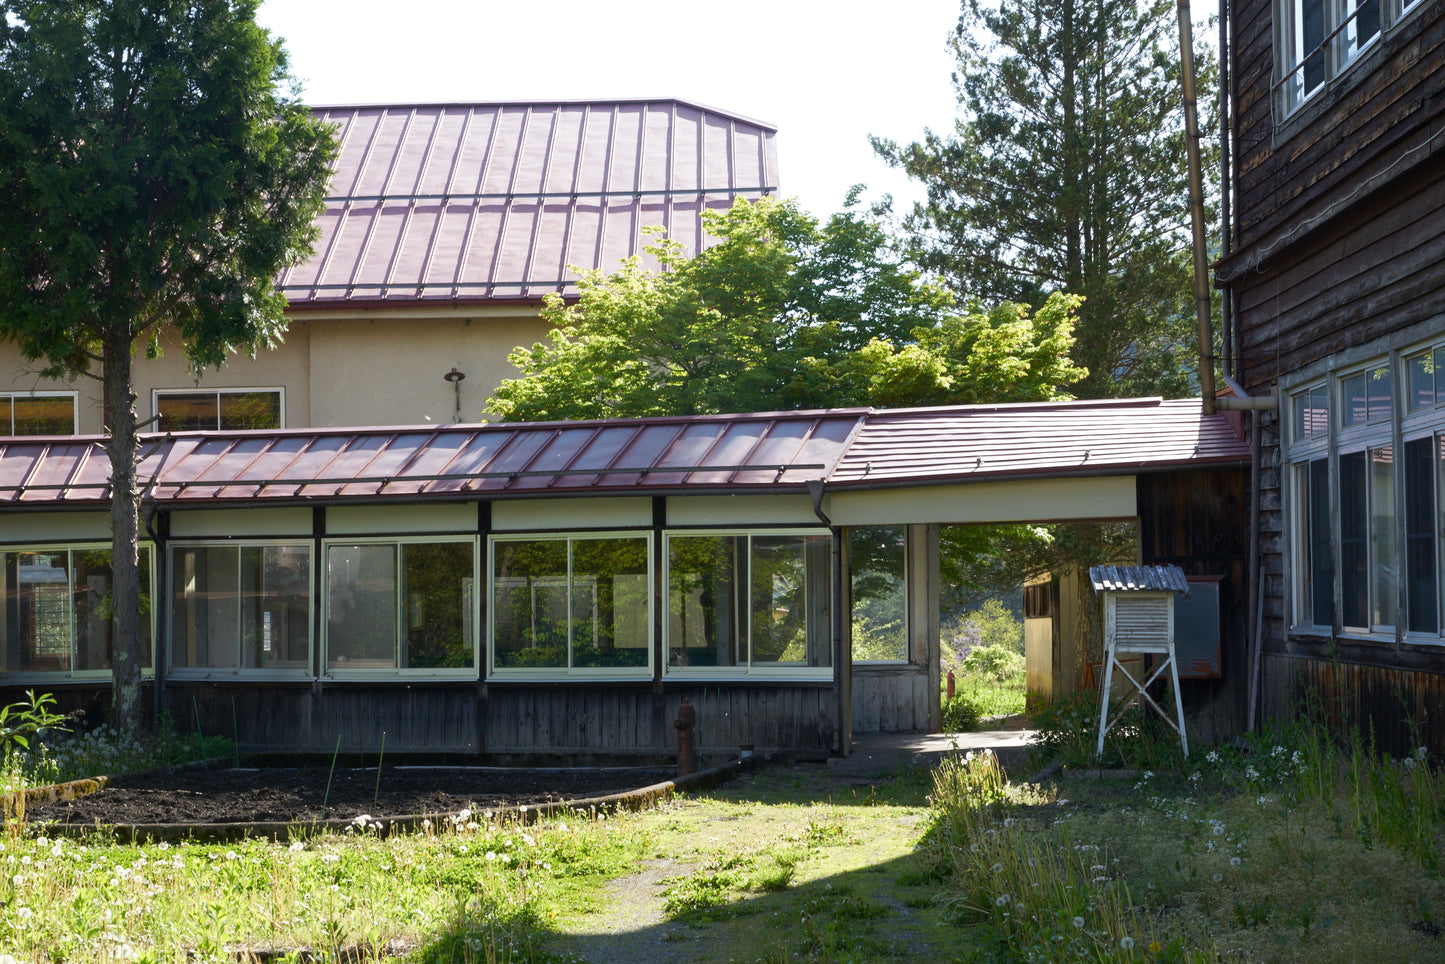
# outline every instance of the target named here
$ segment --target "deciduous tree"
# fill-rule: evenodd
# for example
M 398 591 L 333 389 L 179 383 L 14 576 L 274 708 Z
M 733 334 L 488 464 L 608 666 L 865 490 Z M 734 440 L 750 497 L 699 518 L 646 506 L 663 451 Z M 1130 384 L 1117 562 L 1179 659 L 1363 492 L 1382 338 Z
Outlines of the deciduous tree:
M 252 352 L 281 339 L 285 301 L 273 286 L 278 271 L 309 253 L 333 154 L 332 137 L 295 98 L 283 45 L 255 23 L 256 0 L 0 0 L 0 305 L 0 336 L 14 340 L 47 377 L 102 377 L 112 479 L 114 726 L 135 726 L 140 696 L 137 455 L 138 441 L 131 373 L 135 350 L 156 351 L 162 325 L 177 331 L 194 368 L 219 366 L 233 350 Z

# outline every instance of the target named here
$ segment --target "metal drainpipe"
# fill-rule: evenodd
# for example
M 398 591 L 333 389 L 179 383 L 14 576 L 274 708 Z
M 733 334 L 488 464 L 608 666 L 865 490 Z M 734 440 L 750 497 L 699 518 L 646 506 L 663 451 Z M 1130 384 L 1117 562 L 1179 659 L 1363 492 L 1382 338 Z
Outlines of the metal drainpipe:
M 1261 471 L 1262 445 L 1260 435 L 1260 417 L 1258 409 L 1251 413 L 1251 499 L 1250 512 L 1248 597 L 1246 601 L 1247 624 L 1246 637 L 1249 641 L 1250 657 L 1247 728 L 1251 732 L 1255 731 L 1257 722 L 1257 702 L 1260 685 L 1260 652 L 1262 645 L 1263 576 L 1260 555 Z
M 1188 0 L 1177 0 L 1181 48 L 1182 83 L 1186 130 L 1186 143 L 1193 247 L 1194 279 L 1200 362 L 1199 378 L 1204 415 L 1215 415 L 1213 357 L 1213 341 L 1208 280 L 1207 247 L 1204 218 L 1201 156 L 1199 142 L 1194 61 L 1192 49 L 1192 25 Z
M 1229 96 L 1231 60 L 1229 42 L 1229 0 L 1219 0 L 1219 46 L 1220 56 L 1219 73 L 1220 210 L 1221 257 L 1226 258 L 1232 253 L 1231 150 L 1230 137 L 1232 126 Z M 1240 365 L 1234 346 L 1234 329 L 1232 289 L 1224 288 L 1221 292 L 1221 343 L 1224 351 L 1224 375 L 1238 377 Z
M 820 479 L 808 481 L 807 488 L 812 498 L 814 513 L 830 531 L 831 593 L 831 633 L 830 646 L 833 659 L 835 727 L 833 751 L 839 756 L 847 756 L 847 749 L 844 745 L 843 724 L 844 720 L 842 684 L 843 662 L 843 619 L 842 604 L 843 596 L 842 573 L 842 530 L 834 525 L 822 509 L 825 482 Z

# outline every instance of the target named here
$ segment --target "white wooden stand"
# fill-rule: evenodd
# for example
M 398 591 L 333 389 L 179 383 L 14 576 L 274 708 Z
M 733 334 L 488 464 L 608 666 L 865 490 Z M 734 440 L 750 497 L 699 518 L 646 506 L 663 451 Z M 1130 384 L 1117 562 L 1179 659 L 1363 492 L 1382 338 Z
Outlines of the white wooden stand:
M 1178 734 L 1186 758 L 1188 752 L 1174 643 L 1174 592 L 1130 592 L 1125 594 L 1105 592 L 1105 670 L 1100 691 L 1100 717 L 1096 755 L 1102 758 L 1105 736 L 1133 703 L 1141 699 L 1154 709 Z M 1134 676 L 1118 657 L 1124 654 L 1148 654 L 1162 657 L 1148 676 L 1141 681 Z M 1147 693 L 1147 688 L 1168 671 L 1174 703 L 1174 719 Z M 1110 706 L 1114 670 L 1116 666 L 1133 687 L 1111 719 Z

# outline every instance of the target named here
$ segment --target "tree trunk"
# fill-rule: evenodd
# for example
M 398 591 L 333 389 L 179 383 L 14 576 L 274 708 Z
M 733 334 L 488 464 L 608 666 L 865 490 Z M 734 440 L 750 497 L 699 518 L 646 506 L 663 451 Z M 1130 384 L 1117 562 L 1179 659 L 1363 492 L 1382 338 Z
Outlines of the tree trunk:
M 111 520 L 112 536 L 112 564 L 111 625 L 113 688 L 112 726 L 124 733 L 132 732 L 140 725 L 142 660 L 140 625 L 138 551 L 138 499 L 136 476 L 138 444 L 131 374 L 132 344 L 127 331 L 107 334 L 103 348 L 104 379 L 109 435 L 106 447 L 112 474 Z

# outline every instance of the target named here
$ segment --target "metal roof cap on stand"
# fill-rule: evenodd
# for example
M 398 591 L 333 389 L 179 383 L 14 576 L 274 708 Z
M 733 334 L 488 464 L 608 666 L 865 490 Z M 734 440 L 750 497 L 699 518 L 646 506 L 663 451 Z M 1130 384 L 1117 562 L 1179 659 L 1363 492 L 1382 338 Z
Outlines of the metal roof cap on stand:
M 1147 591 L 1155 592 L 1168 591 L 1189 595 L 1190 590 L 1184 571 L 1176 565 L 1129 566 L 1101 565 L 1090 567 L 1089 573 L 1095 593 L 1109 591 L 1114 592 Z

